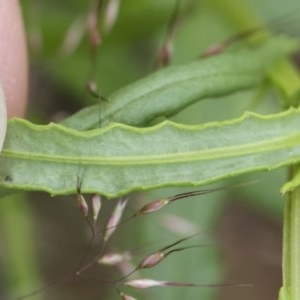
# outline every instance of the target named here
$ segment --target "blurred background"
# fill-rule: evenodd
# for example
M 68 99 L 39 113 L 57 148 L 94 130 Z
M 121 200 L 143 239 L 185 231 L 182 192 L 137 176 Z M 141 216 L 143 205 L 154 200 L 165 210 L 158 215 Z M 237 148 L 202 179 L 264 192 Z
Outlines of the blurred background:
M 186 245 L 200 244 L 206 246 L 175 253 L 155 268 L 139 272 L 140 276 L 154 279 L 208 284 L 223 283 L 250 283 L 254 287 L 193 288 L 163 287 L 137 291 L 130 289 L 123 289 L 127 293 L 139 299 L 180 299 L 225 300 L 276 299 L 281 283 L 281 242 L 283 198 L 279 194 L 279 188 L 285 182 L 286 170 L 282 169 L 273 172 L 248 175 L 218 185 L 232 185 L 257 179 L 256 184 L 185 200 L 174 204 L 154 215 L 135 219 L 119 228 L 108 246 L 115 251 L 131 251 L 138 257 L 142 257 L 187 235 L 192 231 L 204 231 L 198 238 L 187 241 Z M 16 194 L 0 200 L 0 298 L 7 300 L 16 299 L 66 277 L 73 273 L 87 247 L 91 234 L 85 221 L 78 212 L 76 196 L 52 198 L 44 193 Z M 21 1 L 28 38 L 28 45 L 30 56 L 30 92 L 27 118 L 34 122 L 44 124 L 53 121 L 59 121 L 86 106 L 98 102 L 86 92 L 86 81 L 91 78 L 93 62 L 86 32 L 86 20 L 93 1 L 75 0 L 29 0 Z M 116 22 L 111 29 L 105 19 L 105 13 L 101 14 L 100 29 L 107 25 L 106 32 L 102 31 L 102 43 L 98 52 L 97 67 L 94 78 L 103 96 L 107 97 L 116 90 L 150 73 L 166 34 L 168 24 L 175 7 L 176 0 L 121 0 Z M 258 26 L 267 26 L 272 32 L 297 37 L 300 33 L 300 2 L 295 0 L 222 0 L 196 0 L 181 20 L 176 32 L 171 64 L 184 63 L 195 59 L 208 48 L 239 32 Z M 173 118 L 178 122 L 195 124 L 238 117 L 245 110 L 254 110 L 261 113 L 277 112 L 281 109 L 280 97 L 276 91 L 269 91 L 261 102 L 256 101 L 258 90 L 229 95 L 223 102 L 210 98 L 188 108 Z M 98 280 L 76 278 L 62 282 L 24 299 L 34 300 L 41 299 L 120 299 L 114 289 Z M 125 217 L 148 201 L 186 191 L 191 189 L 167 188 L 146 193 L 132 195 Z M 111 279 L 119 277 L 116 269 L 95 264 L 87 273 L 91 276 Z M 105 201 L 99 222 L 99 229 L 105 223 L 116 201 Z M 96 242 L 88 258 L 96 255 L 100 244 Z M 182 0 L 182 12 L 192 1 Z M 234 47 L 244 42 L 238 41 Z

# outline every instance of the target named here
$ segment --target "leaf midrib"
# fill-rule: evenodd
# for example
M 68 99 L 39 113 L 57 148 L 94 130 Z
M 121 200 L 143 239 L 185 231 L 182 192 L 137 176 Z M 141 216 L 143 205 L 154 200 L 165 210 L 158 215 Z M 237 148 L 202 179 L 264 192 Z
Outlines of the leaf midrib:
M 127 102 L 126 105 L 130 105 L 134 104 L 138 102 L 143 98 L 147 98 L 150 94 L 164 90 L 169 89 L 172 87 L 184 82 L 190 82 L 196 80 L 205 80 L 214 78 L 218 77 L 223 78 L 224 76 L 228 77 L 232 76 L 237 77 L 245 76 L 246 77 L 253 77 L 253 73 L 249 75 L 249 70 L 248 72 L 243 70 L 243 71 L 234 72 L 230 71 L 226 72 L 215 71 L 217 72 L 211 74 L 197 75 L 186 78 L 185 78 L 181 80 L 174 81 L 165 85 L 162 85 L 158 87 L 152 89 L 143 94 L 136 97 Z M 116 102 L 114 103 L 116 103 L 114 107 L 113 112 L 117 114 L 123 107 L 124 103 L 120 101 Z M 258 77 L 254 79 L 258 82 L 259 82 L 259 75 Z M 260 68 L 256 68 L 258 69 L 252 72 L 257 72 L 258 70 Z M 114 100 L 109 98 L 109 102 Z M 122 105 L 120 106 L 117 104 L 121 103 Z M 253 84 L 252 81 L 251 84 Z M 113 94 L 112 97 L 113 99 Z
M 138 165 L 153 165 L 162 163 L 167 164 L 205 160 L 220 158 L 220 153 L 222 154 L 222 158 L 240 156 L 271 151 L 274 152 L 277 150 L 297 145 L 300 138 L 300 134 L 292 134 L 279 139 L 278 138 L 265 141 L 235 146 L 231 146 L 213 149 L 193 151 L 189 151 L 182 153 L 177 153 L 153 155 L 149 156 L 149 154 L 145 155 L 125 156 L 95 157 L 72 156 L 52 155 L 39 153 L 15 151 L 3 149 L 2 156 L 10 158 L 50 162 L 56 163 L 73 164 L 94 165 L 131 165 L 129 166 Z

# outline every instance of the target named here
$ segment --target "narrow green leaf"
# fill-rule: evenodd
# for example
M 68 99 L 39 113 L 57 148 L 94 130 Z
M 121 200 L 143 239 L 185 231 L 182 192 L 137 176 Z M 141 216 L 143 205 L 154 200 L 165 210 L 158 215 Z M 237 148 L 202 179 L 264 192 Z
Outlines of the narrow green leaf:
M 262 83 L 272 65 L 292 51 L 298 46 L 298 43 L 287 38 L 281 37 L 282 38 L 270 39 L 258 47 L 251 49 L 244 49 L 231 53 L 224 53 L 220 55 L 197 61 L 184 65 L 168 67 L 134 83 L 112 94 L 109 99 L 109 103 L 103 103 L 101 110 L 101 118 L 99 118 L 99 105 L 95 105 L 86 108 L 62 122 L 62 125 L 79 130 L 85 130 L 99 127 L 99 123 L 106 125 L 111 121 L 136 126 L 142 126 L 159 116 L 164 116 L 169 117 L 195 102 L 207 98 L 214 98 L 253 88 Z
M 98 129 L 87 132 L 80 132 L 55 124 L 45 126 L 35 125 L 20 119 L 10 120 L 8 128 L 8 133 L 0 159 L 0 187 L 30 190 L 44 190 L 54 195 L 76 193 L 77 175 L 83 177 L 82 192 L 98 193 L 110 197 L 116 197 L 135 191 L 175 185 L 188 186 L 203 185 L 225 178 L 260 170 L 269 170 L 300 161 L 300 109 L 291 109 L 283 113 L 266 116 L 247 113 L 239 119 L 196 126 L 181 125 L 166 121 L 155 126 L 147 128 L 137 128 L 119 124 L 113 124 L 103 129 Z
M 276 20 L 271 21 L 264 25 L 262 21 L 259 18 L 253 7 L 245 2 L 237 0 L 206 0 L 205 4 L 211 7 L 214 12 L 217 13 L 221 20 L 231 26 L 236 31 L 241 32 L 241 30 L 246 30 L 250 28 L 256 28 L 261 27 L 261 33 L 265 30 L 266 36 L 271 34 L 268 28 L 273 23 L 275 26 L 280 24 L 280 18 Z M 300 90 L 300 80 L 298 75 L 296 69 L 287 57 L 284 57 L 279 63 L 274 65 L 270 70 L 268 76 L 267 76 L 271 83 L 279 89 L 285 97 L 285 108 L 295 104 L 296 96 Z M 258 41 L 254 38 L 247 39 L 247 43 L 252 44 Z M 281 15 L 282 20 L 287 16 Z

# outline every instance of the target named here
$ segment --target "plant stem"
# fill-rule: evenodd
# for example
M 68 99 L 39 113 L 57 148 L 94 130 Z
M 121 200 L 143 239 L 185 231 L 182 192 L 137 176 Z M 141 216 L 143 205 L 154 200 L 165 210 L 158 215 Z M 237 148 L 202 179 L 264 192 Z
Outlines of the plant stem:
M 280 291 L 279 300 L 296 300 L 300 299 L 300 187 L 297 187 L 289 194 L 285 204 L 284 215 L 283 247 L 283 286 Z M 298 173 L 300 170 L 298 166 Z
M 6 277 L 8 285 L 8 295 L 10 299 L 29 293 L 42 285 L 36 263 L 34 251 L 34 224 L 29 204 L 24 193 L 15 193 L 11 195 L 0 199 L 0 220 L 1 230 L 3 234 L 1 242 L 1 246 L 5 251 L 5 260 L 1 263 L 4 263 L 1 271 Z M 33 299 L 42 299 L 42 295 L 40 295 Z

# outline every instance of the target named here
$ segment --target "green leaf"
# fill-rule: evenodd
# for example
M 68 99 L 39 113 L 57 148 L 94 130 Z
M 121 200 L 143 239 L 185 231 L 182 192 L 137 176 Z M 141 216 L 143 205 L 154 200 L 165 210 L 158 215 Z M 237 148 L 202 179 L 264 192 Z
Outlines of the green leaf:
M 83 178 L 82 191 L 102 194 L 111 198 L 126 194 L 133 191 L 150 189 L 167 186 L 188 186 L 203 185 L 225 178 L 260 170 L 270 170 L 300 161 L 300 109 L 291 109 L 287 112 L 266 116 L 262 116 L 251 113 L 247 113 L 239 119 L 196 126 L 181 125 L 166 121 L 155 126 L 147 128 L 137 128 L 119 124 L 113 124 L 103 129 L 98 129 L 87 132 L 80 132 L 55 124 L 44 126 L 32 124 L 24 120 L 16 119 L 9 122 L 8 133 L 0 159 L 0 187 L 30 190 L 43 190 L 55 195 L 76 193 L 77 174 Z
M 263 38 L 263 32 L 267 35 L 265 36 L 272 34 L 269 30 L 270 25 L 276 25 L 276 20 L 270 21 L 269 24 L 262 25 L 263 23 L 258 17 L 252 6 L 238 0 L 208 0 L 205 4 L 211 7 L 215 13 L 218 13 L 219 17 L 222 19 L 237 31 L 241 32 L 242 28 L 246 31 L 250 28 L 262 28 L 259 32 L 259 39 Z M 285 98 L 285 108 L 299 102 L 295 99 L 300 90 L 300 80 L 296 69 L 286 56 L 270 69 L 268 78 L 274 86 L 275 85 L 280 90 Z M 257 41 L 254 35 L 247 39 L 247 43 L 252 44 Z M 285 15 L 280 15 L 283 20 Z M 277 10 L 282 12 L 278 7 Z M 277 22 L 280 23 L 280 18 Z
M 148 123 L 157 117 L 162 116 L 169 117 L 195 102 L 207 98 L 214 98 L 256 87 L 263 82 L 267 75 L 268 71 L 274 63 L 284 57 L 298 46 L 298 43 L 286 38 L 283 37 L 269 40 L 259 47 L 251 49 L 240 49 L 239 51 L 231 53 L 226 53 L 206 59 L 179 66 L 172 66 L 159 71 L 124 88 L 112 94 L 108 104 L 103 104 L 101 108 L 101 118 L 99 118 L 99 105 L 94 105 L 84 109 L 61 123 L 68 127 L 80 130 L 85 130 L 99 127 L 99 123 L 106 125 L 111 121 L 136 126 L 141 126 Z

